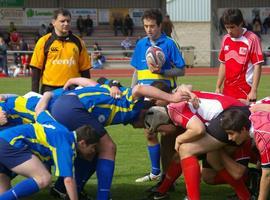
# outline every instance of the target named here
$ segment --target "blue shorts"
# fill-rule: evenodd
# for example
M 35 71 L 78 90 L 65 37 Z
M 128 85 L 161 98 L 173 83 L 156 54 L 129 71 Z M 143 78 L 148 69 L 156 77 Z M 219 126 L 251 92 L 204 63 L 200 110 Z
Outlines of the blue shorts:
M 101 137 L 107 133 L 105 129 L 101 123 L 90 113 L 85 108 L 76 95 L 63 95 L 56 100 L 52 106 L 51 111 L 52 116 L 59 122 L 64 125 L 71 131 L 73 131 L 78 128 L 84 125 L 89 125 L 96 130 L 97 134 Z
M 0 138 L 0 173 L 3 173 L 11 177 L 12 172 L 9 170 L 27 161 L 32 158 L 32 153 L 27 147 L 21 148 L 17 148 L 11 145 L 6 141 L 4 139 Z

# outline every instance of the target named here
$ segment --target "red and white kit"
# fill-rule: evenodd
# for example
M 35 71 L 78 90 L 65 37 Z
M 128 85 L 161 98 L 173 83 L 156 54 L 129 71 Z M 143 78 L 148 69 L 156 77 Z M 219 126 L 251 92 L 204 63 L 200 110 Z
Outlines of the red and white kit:
M 270 168 L 270 112 L 259 111 L 251 114 L 250 119 L 252 123 L 251 136 L 254 137 L 255 142 L 260 154 L 261 160 L 261 164 L 262 168 Z M 256 105 L 258 103 L 270 104 L 270 97 L 267 97 L 257 102 L 256 101 Z
M 223 110 L 228 108 L 232 106 L 243 106 L 243 104 L 235 98 L 221 94 L 214 93 L 208 92 L 197 91 L 193 91 L 197 96 L 199 98 L 200 102 L 199 108 L 197 109 L 194 108 L 191 103 L 184 102 L 176 103 L 171 103 L 167 106 L 169 115 L 170 115 L 170 118 L 176 126 L 181 126 L 185 129 L 189 121 L 192 117 L 198 117 L 204 123 L 206 123 L 218 116 Z
M 250 92 L 252 84 L 254 68 L 254 65 L 258 64 L 263 62 L 263 55 L 261 46 L 259 38 L 253 33 L 244 29 L 243 35 L 238 38 L 231 38 L 229 34 L 225 35 L 222 41 L 220 54 L 219 55 L 219 61 L 225 64 L 225 78 L 224 85 L 223 94 L 234 97 L 238 99 L 241 98 L 246 99 L 249 92 Z

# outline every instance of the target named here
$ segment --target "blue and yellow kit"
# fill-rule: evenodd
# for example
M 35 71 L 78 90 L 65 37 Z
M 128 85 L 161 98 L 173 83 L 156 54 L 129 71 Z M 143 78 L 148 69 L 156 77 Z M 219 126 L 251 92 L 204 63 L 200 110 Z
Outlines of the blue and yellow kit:
M 39 157 L 42 161 L 47 162 L 53 162 L 55 169 L 55 175 L 58 176 L 69 177 L 73 177 L 73 161 L 76 155 L 75 145 L 76 137 L 75 133 L 68 131 L 66 127 L 55 121 L 54 119 L 48 112 L 44 111 L 37 116 L 37 123 L 32 124 L 28 124 L 17 126 L 4 130 L 0 132 L 0 138 L 4 140 L 13 146 L 19 149 L 26 147 L 34 154 Z

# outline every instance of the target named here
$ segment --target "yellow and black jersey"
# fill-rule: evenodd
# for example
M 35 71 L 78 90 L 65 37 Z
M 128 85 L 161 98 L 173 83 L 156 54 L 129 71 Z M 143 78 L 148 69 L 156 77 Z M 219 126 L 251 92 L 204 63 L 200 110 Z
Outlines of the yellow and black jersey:
M 30 64 L 31 66 L 42 70 L 42 74 L 41 83 L 46 85 L 53 86 L 63 86 L 68 79 L 75 77 L 79 77 L 81 72 L 91 68 L 90 59 L 87 50 L 84 43 L 76 36 L 71 33 L 66 37 L 58 37 L 54 32 L 45 35 L 39 39 L 35 47 Z

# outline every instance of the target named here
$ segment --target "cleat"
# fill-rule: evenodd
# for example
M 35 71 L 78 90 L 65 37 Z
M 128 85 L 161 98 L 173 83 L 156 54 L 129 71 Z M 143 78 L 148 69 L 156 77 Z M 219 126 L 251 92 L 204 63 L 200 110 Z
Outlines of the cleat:
M 68 199 L 67 194 L 62 192 L 58 190 L 53 186 L 50 188 L 50 192 L 49 192 L 51 196 L 53 196 L 55 198 L 61 199 L 65 200 Z
M 161 179 L 161 173 L 157 175 L 155 175 L 151 173 L 147 175 L 146 175 L 135 180 L 135 182 L 143 182 L 152 181 L 156 181 Z
M 163 193 L 155 192 L 153 198 L 154 200 L 158 200 L 167 199 L 169 197 L 168 193 Z

